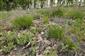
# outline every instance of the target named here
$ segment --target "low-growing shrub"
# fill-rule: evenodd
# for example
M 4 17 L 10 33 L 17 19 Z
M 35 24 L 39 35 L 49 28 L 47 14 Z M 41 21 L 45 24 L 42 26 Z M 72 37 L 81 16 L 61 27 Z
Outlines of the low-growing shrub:
M 28 31 L 22 31 L 19 33 L 8 31 L 10 32 L 5 32 L 0 34 L 2 35 L 0 38 L 0 51 L 1 49 L 3 53 L 6 54 L 10 53 L 12 49 L 19 45 L 21 46 L 22 44 L 22 46 L 30 42 L 31 44 L 32 42 L 32 40 L 34 36 L 34 34 Z
M 14 42 L 16 37 L 16 33 L 14 32 L 8 31 L 10 32 L 5 33 L 5 41 L 8 42 Z
M 32 41 L 33 35 L 31 32 L 21 32 L 23 33 L 19 33 L 16 39 L 16 43 L 19 45 L 23 45 L 27 44 L 27 43 Z
M 0 42 L 0 46 L 1 44 L 0 48 L 4 54 L 6 54 L 10 52 L 16 45 L 14 44 L 15 42 L 15 36 L 16 38 L 15 32 L 9 32 L 11 31 L 2 33 L 2 37 L 0 39 L 1 39 Z
M 30 31 L 34 34 L 36 34 L 38 30 L 36 27 L 30 27 Z
M 30 15 L 26 16 L 19 17 L 13 20 L 12 23 L 13 27 L 20 29 L 23 29 L 30 28 L 28 27 L 32 25 L 33 17 Z
M 49 25 L 48 28 L 48 32 L 47 33 L 49 38 L 62 39 L 64 36 L 64 30 L 61 26 L 55 25 Z
M 10 52 L 15 46 L 13 42 L 9 42 L 8 44 L 7 42 L 7 45 L 2 47 L 2 52 L 5 54 L 10 53 Z

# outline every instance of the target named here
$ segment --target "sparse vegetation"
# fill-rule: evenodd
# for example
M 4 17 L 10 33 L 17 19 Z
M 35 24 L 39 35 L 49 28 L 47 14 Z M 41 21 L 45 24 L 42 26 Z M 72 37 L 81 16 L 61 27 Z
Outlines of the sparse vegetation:
M 0 56 L 85 56 L 85 10 L 84 5 L 85 7 L 85 1 L 83 0 L 64 0 L 50 0 L 50 2 L 46 0 L 0 0 Z
M 66 9 L 62 7 L 63 8 L 56 9 L 58 8 L 52 9 L 42 9 L 39 11 L 35 10 L 33 11 L 37 14 L 36 15 L 34 14 L 32 15 L 33 12 L 32 12 L 27 15 L 22 16 L 18 17 L 15 17 L 11 22 L 9 21 L 10 26 L 12 30 L 4 30 L 3 28 L 7 26 L 5 25 L 1 25 L 0 30 L 1 31 L 0 34 L 0 49 L 3 54 L 10 54 L 10 52 L 11 52 L 16 48 L 20 47 L 28 49 L 31 49 L 27 51 L 30 52 L 25 54 L 29 55 L 36 55 L 37 52 L 42 52 L 40 53 L 46 56 L 53 55 L 60 55 L 61 53 L 61 56 L 63 52 L 66 52 L 62 55 L 66 55 L 66 53 L 70 54 L 74 54 L 71 52 L 75 52 L 74 53 L 80 50 L 79 47 L 80 49 L 80 43 L 85 40 L 84 35 L 85 37 L 84 27 L 85 29 L 84 24 L 85 26 L 84 20 L 85 22 L 84 16 L 84 12 L 83 12 L 80 10 L 73 10 L 73 8 L 69 9 L 69 8 L 66 8 Z M 54 19 L 58 18 L 56 17 L 61 18 L 63 18 L 62 21 L 56 22 L 52 21 L 51 18 Z M 51 51 L 49 53 L 47 50 L 47 49 L 40 51 L 38 51 L 36 52 L 37 49 L 41 50 L 41 48 L 42 50 L 44 46 L 45 48 L 50 47 L 52 48 L 48 49 Z M 70 19 L 69 18 L 73 20 L 69 22 L 67 24 L 66 22 Z M 57 47 L 53 49 L 53 48 L 56 44 L 57 42 L 58 47 Z M 49 44 L 47 43 L 48 41 L 50 41 L 48 42 L 53 44 Z M 76 43 L 74 40 L 76 39 Z M 62 23 L 63 21 L 65 24 Z M 63 24 L 57 24 L 60 23 L 61 23 Z M 35 17 L 37 16 L 38 18 Z M 64 19 L 67 18 L 68 18 L 68 19 Z M 68 9 L 68 11 L 66 10 Z M 73 39 L 74 37 L 75 39 Z M 39 48 L 37 48 L 38 46 Z M 64 21 L 65 20 L 65 23 Z

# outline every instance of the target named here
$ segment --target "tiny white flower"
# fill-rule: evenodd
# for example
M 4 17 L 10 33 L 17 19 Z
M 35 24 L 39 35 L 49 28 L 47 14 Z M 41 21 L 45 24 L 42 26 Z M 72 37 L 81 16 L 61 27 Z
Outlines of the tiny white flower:
M 45 32 L 41 32 L 42 36 L 44 33 Z
M 10 31 L 6 32 L 9 34 L 12 32 Z
M 18 38 L 20 35 L 20 33 L 18 33 Z

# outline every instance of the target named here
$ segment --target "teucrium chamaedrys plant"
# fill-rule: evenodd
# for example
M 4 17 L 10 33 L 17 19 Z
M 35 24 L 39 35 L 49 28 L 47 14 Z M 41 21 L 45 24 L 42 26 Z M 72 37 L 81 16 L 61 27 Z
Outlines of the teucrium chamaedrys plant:
M 10 32 L 5 32 L 5 35 L 4 32 L 2 36 L 3 38 L 0 42 L 1 42 L 0 46 L 1 45 L 0 49 L 1 47 L 2 51 L 2 52 L 6 54 L 10 52 L 16 45 L 14 44 L 15 42 L 15 36 L 16 38 L 15 34 L 16 36 L 15 32 L 8 31 Z
M 34 36 L 34 34 L 29 31 L 27 32 L 25 32 L 19 33 L 16 39 L 17 44 L 19 45 L 23 45 L 27 44 L 27 43 L 32 41 L 32 39 Z

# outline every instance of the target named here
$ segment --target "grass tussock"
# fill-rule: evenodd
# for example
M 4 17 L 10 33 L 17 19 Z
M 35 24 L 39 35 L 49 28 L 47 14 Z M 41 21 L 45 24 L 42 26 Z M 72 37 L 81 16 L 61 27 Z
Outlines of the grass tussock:
M 12 26 L 15 28 L 20 29 L 24 29 L 28 28 L 32 25 L 33 17 L 34 16 L 28 15 L 20 17 L 19 17 L 13 20 L 12 22 Z

